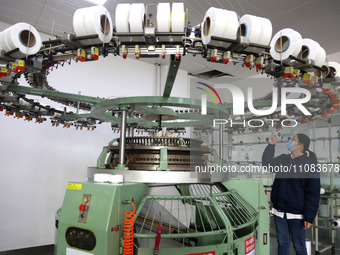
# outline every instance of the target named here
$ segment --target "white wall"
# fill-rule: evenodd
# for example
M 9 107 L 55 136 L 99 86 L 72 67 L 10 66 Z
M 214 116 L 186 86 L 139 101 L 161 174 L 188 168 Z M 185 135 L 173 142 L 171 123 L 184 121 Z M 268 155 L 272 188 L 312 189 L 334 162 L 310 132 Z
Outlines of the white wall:
M 53 128 L 49 120 L 42 124 L 31 123 L 6 116 L 1 112 L 0 117 L 1 133 L 0 138 L 0 194 L 2 194 L 0 220 L 0 251 L 43 245 L 54 243 L 54 219 L 55 211 L 61 206 L 68 181 L 87 181 L 87 167 L 94 166 L 103 146 L 107 145 L 114 137 L 110 124 L 106 123 L 97 126 L 96 131 L 77 130 L 73 127 L 66 129 L 61 126 Z M 155 66 L 130 59 L 125 60 L 111 55 L 96 62 L 82 63 L 73 63 L 54 70 L 48 78 L 50 84 L 60 91 L 78 94 L 79 90 L 84 95 L 104 97 L 139 96 L 150 96 L 154 94 L 155 72 Z M 181 89 L 176 93 L 178 86 L 187 87 L 187 77 L 186 72 L 180 71 L 174 87 L 174 95 L 184 97 L 188 95 Z M 55 104 L 46 99 L 37 98 L 41 102 L 55 106 Z M 165 73 L 166 78 L 167 67 L 160 67 Z M 20 79 L 20 84 L 24 85 L 24 79 Z M 1 29 L 5 28 L 5 24 L 0 24 Z

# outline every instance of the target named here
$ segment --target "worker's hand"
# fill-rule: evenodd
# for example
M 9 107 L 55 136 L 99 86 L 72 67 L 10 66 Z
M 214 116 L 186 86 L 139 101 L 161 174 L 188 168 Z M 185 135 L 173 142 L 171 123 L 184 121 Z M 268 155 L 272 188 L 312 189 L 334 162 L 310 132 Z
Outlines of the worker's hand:
M 272 135 L 271 137 L 270 135 L 269 142 L 269 143 L 275 145 L 277 142 L 277 135 Z
M 311 227 L 312 225 L 313 224 L 306 221 L 304 221 L 304 230 L 305 230 Z

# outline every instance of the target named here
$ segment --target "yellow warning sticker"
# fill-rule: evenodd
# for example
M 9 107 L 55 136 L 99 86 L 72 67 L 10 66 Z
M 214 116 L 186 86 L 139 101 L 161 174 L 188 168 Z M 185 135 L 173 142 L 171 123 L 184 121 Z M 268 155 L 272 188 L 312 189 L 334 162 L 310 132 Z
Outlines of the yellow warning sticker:
M 67 189 L 76 190 L 81 190 L 82 186 L 82 184 L 72 183 L 68 183 L 67 188 Z
M 17 66 L 23 67 L 24 65 L 24 61 L 17 61 Z

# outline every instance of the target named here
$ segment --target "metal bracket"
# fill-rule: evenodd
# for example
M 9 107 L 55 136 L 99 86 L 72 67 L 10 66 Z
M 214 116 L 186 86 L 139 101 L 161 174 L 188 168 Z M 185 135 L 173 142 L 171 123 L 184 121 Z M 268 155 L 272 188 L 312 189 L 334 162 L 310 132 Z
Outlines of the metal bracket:
M 169 169 L 168 164 L 167 149 L 165 148 L 161 148 L 160 151 L 160 164 L 158 168 L 157 167 L 157 171 L 170 171 L 170 167 Z
M 145 39 L 147 45 L 156 45 L 156 44 L 155 27 L 145 27 L 144 33 Z
M 169 97 L 171 93 L 173 85 L 175 81 L 176 77 L 181 61 L 181 59 L 177 60 L 176 61 L 175 55 L 171 55 L 171 60 L 169 68 L 167 77 L 163 94 L 163 97 Z
M 61 41 L 66 45 L 73 48 L 79 48 L 83 46 L 79 43 L 72 43 L 72 41 L 75 36 L 71 34 L 63 34 L 61 37 Z

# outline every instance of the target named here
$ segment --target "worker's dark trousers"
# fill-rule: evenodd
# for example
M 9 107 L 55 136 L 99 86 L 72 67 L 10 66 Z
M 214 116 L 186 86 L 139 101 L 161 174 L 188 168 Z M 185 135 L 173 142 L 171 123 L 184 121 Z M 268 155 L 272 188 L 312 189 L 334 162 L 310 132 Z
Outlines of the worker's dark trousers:
M 276 229 L 278 244 L 278 255 L 289 255 L 290 237 L 291 237 L 295 251 L 297 255 L 307 255 L 305 240 L 306 229 L 304 231 L 304 219 L 291 219 L 287 220 L 286 217 L 282 218 L 278 217 L 279 216 L 274 215 L 274 220 Z

